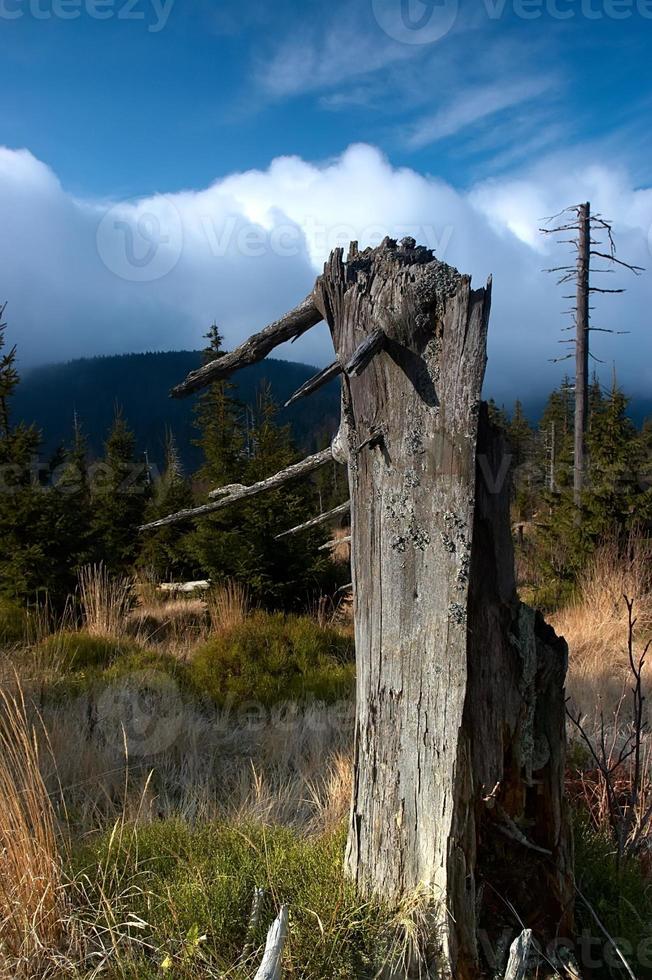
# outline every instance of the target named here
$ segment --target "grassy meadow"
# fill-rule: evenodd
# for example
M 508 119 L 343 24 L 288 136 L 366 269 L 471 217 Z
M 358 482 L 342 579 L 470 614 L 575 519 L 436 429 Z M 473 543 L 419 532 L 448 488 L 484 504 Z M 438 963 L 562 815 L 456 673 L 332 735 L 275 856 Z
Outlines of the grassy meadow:
M 254 978 L 268 929 L 282 904 L 290 906 L 290 922 L 283 969 L 288 980 L 375 978 L 384 962 L 402 954 L 387 938 L 418 918 L 418 897 L 401 909 L 361 903 L 342 872 L 352 768 L 354 657 L 350 603 L 323 601 L 308 615 L 281 615 L 253 608 L 244 589 L 232 584 L 196 597 L 162 597 L 151 584 L 111 579 L 101 568 L 88 568 L 65 614 L 55 618 L 45 606 L 27 613 L 6 600 L 0 605 L 1 691 L 0 716 L 0 976 L 7 978 Z M 635 540 L 626 561 L 607 547 L 598 551 L 571 603 L 549 617 L 570 646 L 568 692 L 572 710 L 581 712 L 584 730 L 616 757 L 631 718 L 625 594 L 635 599 L 637 650 L 652 632 L 652 596 L 649 551 Z M 652 949 L 651 737 L 642 736 L 643 775 L 631 825 L 637 847 L 618 861 L 605 784 L 584 740 L 569 721 L 568 785 L 574 811 L 579 927 L 601 936 L 595 917 L 632 960 L 636 977 L 652 976 L 643 951 Z M 614 954 L 594 976 L 627 975 Z M 630 758 L 617 771 L 619 791 L 626 795 Z M 257 889 L 264 889 L 255 915 L 251 907 Z

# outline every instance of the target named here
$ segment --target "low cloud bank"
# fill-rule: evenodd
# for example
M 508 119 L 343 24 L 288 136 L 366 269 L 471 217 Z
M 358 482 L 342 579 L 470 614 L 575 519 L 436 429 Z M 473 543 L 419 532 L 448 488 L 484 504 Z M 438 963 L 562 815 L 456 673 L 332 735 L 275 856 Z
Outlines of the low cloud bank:
M 50 168 L 25 150 L 0 149 L 0 213 L 2 220 L 0 298 L 9 301 L 6 315 L 24 367 L 81 356 L 153 349 L 198 348 L 207 327 L 216 319 L 230 348 L 296 303 L 306 294 L 331 248 L 357 238 L 361 247 L 376 244 L 384 235 L 411 236 L 435 249 L 439 258 L 472 275 L 478 285 L 495 275 L 487 388 L 502 398 L 546 390 L 560 378 L 565 366 L 548 362 L 560 354 L 564 310 L 570 305 L 543 268 L 566 263 L 567 250 L 538 234 L 542 219 L 579 200 L 590 199 L 594 208 L 613 220 L 620 256 L 645 268 L 651 265 L 652 190 L 635 188 L 626 172 L 603 165 L 577 167 L 552 158 L 520 177 L 480 183 L 463 192 L 431 176 L 392 166 L 376 147 L 357 144 L 327 163 L 313 164 L 292 156 L 275 159 L 266 170 L 233 174 L 205 188 L 125 202 L 78 199 L 66 191 Z M 624 271 L 600 278 L 599 285 L 628 287 L 624 296 L 596 297 L 595 326 L 632 331 L 627 338 L 595 333 L 595 353 L 605 361 L 606 378 L 614 360 L 627 391 L 640 394 L 650 391 L 652 342 L 648 325 L 652 288 L 648 272 L 637 278 Z M 323 365 L 331 356 L 330 339 L 322 326 L 278 355 Z

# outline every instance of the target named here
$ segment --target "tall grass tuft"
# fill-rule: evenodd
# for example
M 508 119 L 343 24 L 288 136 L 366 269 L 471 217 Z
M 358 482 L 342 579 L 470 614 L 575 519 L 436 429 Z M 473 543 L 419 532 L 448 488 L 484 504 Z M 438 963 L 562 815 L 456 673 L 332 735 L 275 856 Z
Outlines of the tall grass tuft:
M 113 578 L 102 563 L 94 565 L 87 565 L 82 568 L 79 575 L 79 598 L 84 627 L 88 633 L 96 635 L 118 636 L 124 631 L 127 617 L 133 603 L 133 583 L 129 578 L 121 577 Z
M 0 866 L 0 955 L 11 960 L 15 976 L 39 975 L 35 965 L 60 945 L 66 910 L 56 833 L 55 814 L 40 770 L 37 736 L 29 721 L 24 700 L 21 694 L 14 697 L 0 691 L 0 848 L 2 855 Z M 0 958 L 0 973 L 3 965 Z
M 238 581 L 228 580 L 225 584 L 215 588 L 208 594 L 207 602 L 212 631 L 217 633 L 229 630 L 244 623 L 251 612 L 251 603 L 248 589 Z

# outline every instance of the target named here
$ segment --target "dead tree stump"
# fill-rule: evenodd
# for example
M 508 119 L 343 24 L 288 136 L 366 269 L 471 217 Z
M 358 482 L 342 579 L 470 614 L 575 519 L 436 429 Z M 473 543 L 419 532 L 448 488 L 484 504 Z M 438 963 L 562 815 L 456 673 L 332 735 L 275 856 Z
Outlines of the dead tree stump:
M 228 487 L 212 502 L 153 523 L 152 527 L 215 510 L 294 477 L 333 457 L 349 464 L 357 675 L 357 703 L 354 790 L 345 866 L 361 893 L 395 901 L 419 899 L 421 929 L 406 961 L 389 965 L 387 975 L 472 979 L 497 968 L 481 955 L 507 927 L 517 928 L 509 903 L 540 941 L 568 933 L 572 925 L 571 843 L 563 789 L 565 738 L 564 684 L 567 645 L 532 611 L 517 601 L 509 515 L 508 450 L 481 403 L 491 286 L 473 291 L 469 278 L 435 259 L 428 249 L 386 239 L 380 247 L 359 252 L 353 243 L 345 263 L 341 249 L 333 252 L 311 294 L 295 309 L 226 356 L 192 373 L 173 393 L 182 396 L 266 355 L 274 345 L 306 331 L 323 316 L 330 328 L 338 360 L 296 392 L 302 397 L 339 373 L 342 378 L 342 424 L 331 449 L 250 488 Z
M 343 375 L 342 416 L 349 466 L 357 670 L 357 707 L 354 791 L 346 863 L 361 892 L 393 899 L 418 891 L 431 910 L 433 930 L 426 957 L 446 975 L 464 979 L 479 973 L 478 930 L 486 926 L 495 897 L 479 901 L 482 877 L 513 903 L 525 920 L 533 911 L 543 931 L 553 935 L 570 912 L 569 839 L 563 796 L 565 645 L 516 599 L 504 446 L 480 409 L 491 288 L 472 290 L 469 280 L 408 240 L 399 246 L 388 240 L 376 251 L 333 253 L 316 288 L 316 301 L 331 329 L 339 362 L 347 364 L 369 336 L 384 334 L 383 349 L 358 376 Z

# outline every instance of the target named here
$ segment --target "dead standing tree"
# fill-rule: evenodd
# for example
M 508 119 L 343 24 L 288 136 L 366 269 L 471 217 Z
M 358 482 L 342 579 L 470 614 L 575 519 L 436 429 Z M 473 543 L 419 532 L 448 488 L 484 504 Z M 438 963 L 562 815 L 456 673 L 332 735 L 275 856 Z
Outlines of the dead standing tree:
M 342 421 L 332 448 L 253 487 L 221 487 L 211 503 L 148 525 L 155 526 L 215 510 L 314 469 L 332 455 L 349 466 L 357 675 L 355 775 L 346 865 L 361 894 L 399 901 L 407 895 L 420 895 L 425 924 L 412 953 L 433 975 L 463 979 L 482 975 L 478 941 L 480 929 L 491 939 L 511 920 L 508 902 L 542 938 L 568 934 L 572 918 L 569 830 L 563 795 L 565 645 L 539 617 L 518 602 L 515 590 L 504 445 L 481 403 L 491 286 L 473 291 L 470 280 L 409 239 L 385 240 L 379 248 L 360 252 L 352 243 L 346 263 L 341 249 L 333 252 L 309 297 L 300 306 L 231 353 L 192 373 L 173 393 L 183 396 L 267 354 L 273 347 L 325 318 L 331 330 L 337 362 L 303 387 L 314 390 L 324 378 L 342 375 Z M 405 976 L 410 967 L 404 964 L 387 975 Z
M 563 216 L 572 216 L 555 227 L 540 228 L 542 233 L 555 235 L 576 232 L 578 237 L 561 240 L 573 247 L 576 252 L 576 264 L 555 267 L 545 271 L 562 273 L 557 283 L 576 282 L 576 294 L 563 297 L 575 300 L 575 306 L 570 312 L 574 322 L 566 329 L 575 331 L 575 338 L 559 342 L 574 345 L 575 371 L 574 464 L 574 506 L 580 511 L 586 475 L 586 438 L 588 423 L 589 357 L 596 359 L 590 349 L 590 332 L 627 333 L 590 326 L 590 296 L 595 293 L 610 294 L 624 293 L 624 288 L 601 288 L 591 284 L 591 273 L 613 273 L 612 267 L 591 269 L 591 259 L 595 258 L 624 267 L 638 275 L 643 269 L 617 259 L 611 223 L 598 214 L 591 214 L 591 203 L 587 202 L 565 209 L 561 214 L 547 220 L 549 224 Z M 559 361 L 574 357 L 572 352 L 554 360 Z M 606 242 L 599 235 L 606 236 Z

